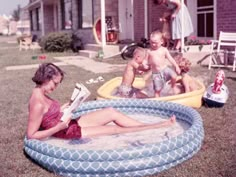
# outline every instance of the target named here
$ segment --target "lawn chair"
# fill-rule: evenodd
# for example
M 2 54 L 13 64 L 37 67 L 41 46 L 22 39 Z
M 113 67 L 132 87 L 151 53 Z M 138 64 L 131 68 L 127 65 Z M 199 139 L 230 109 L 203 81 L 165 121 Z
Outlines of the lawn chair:
M 19 43 L 19 50 L 21 51 L 23 49 L 27 50 L 30 49 L 30 48 L 32 44 L 32 37 L 31 36 L 28 36 L 20 38 Z
M 41 48 L 38 43 L 37 41 L 36 43 L 36 38 L 35 40 L 33 35 L 33 37 L 29 36 L 24 37 L 20 38 L 19 43 L 19 49 L 20 51 L 24 49 L 26 50 L 30 49 L 34 50 L 37 49 L 41 49 Z
M 236 63 L 236 31 L 235 33 L 225 32 L 220 31 L 219 40 L 213 40 L 212 43 L 211 50 L 211 54 L 209 58 L 209 62 L 208 69 L 211 69 L 211 67 L 232 67 L 233 69 L 233 71 L 235 71 Z M 227 54 L 229 54 L 229 51 L 227 50 L 231 49 L 231 51 L 233 47 L 233 51 L 231 53 L 235 54 L 234 55 L 233 61 L 233 65 L 228 65 L 228 60 L 229 58 Z M 217 48 L 215 51 L 214 47 L 217 46 Z M 223 57 L 223 61 L 222 59 Z

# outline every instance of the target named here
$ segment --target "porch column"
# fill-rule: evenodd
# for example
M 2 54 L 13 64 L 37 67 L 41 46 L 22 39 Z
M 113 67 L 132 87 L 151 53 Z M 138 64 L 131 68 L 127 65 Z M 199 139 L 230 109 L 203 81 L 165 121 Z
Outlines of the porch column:
M 53 6 L 53 11 L 54 25 L 54 31 L 58 31 L 58 17 L 57 8 L 57 4 L 54 3 Z
M 102 46 L 103 48 L 106 44 L 106 36 L 105 32 L 106 34 L 106 30 L 105 15 L 105 0 L 101 0 L 100 2 L 101 6 L 101 34 Z
M 185 52 L 184 51 L 184 24 L 183 26 L 184 22 L 183 19 L 184 13 L 183 15 L 184 9 L 183 11 L 184 0 L 181 0 L 181 19 L 182 23 L 181 28 L 182 28 L 181 31 L 182 31 L 181 36 L 181 53 Z
M 41 13 L 41 28 L 42 36 L 46 35 L 45 34 L 44 21 L 44 7 L 43 0 L 40 1 Z
M 148 36 L 148 0 L 144 0 L 144 13 L 145 17 L 144 20 L 144 35 L 147 40 Z

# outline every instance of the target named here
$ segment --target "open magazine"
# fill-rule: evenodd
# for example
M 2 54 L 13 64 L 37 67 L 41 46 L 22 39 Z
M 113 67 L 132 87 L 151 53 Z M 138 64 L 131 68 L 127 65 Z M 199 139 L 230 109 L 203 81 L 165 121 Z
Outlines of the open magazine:
M 71 97 L 69 107 L 67 108 L 63 111 L 64 113 L 62 117 L 61 116 L 61 121 L 64 121 L 65 118 L 77 108 L 78 108 L 78 106 L 88 98 L 91 93 L 90 92 L 84 85 L 80 83 L 76 83 L 76 84 Z

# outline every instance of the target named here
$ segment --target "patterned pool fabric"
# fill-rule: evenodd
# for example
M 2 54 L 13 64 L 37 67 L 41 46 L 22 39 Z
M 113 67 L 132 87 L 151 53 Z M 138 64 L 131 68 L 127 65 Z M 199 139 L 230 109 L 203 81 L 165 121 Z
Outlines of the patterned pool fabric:
M 81 105 L 81 107 L 75 112 L 74 117 L 76 117 L 85 113 L 106 107 L 113 107 L 125 113 L 137 113 L 157 115 L 163 117 L 163 119 L 172 115 L 176 115 L 177 119 L 187 122 L 190 126 L 183 134 L 177 136 L 161 142 L 149 144 L 145 144 L 141 146 L 115 149 L 101 150 L 93 150 L 71 149 L 54 146 L 45 142 L 37 140 L 24 140 L 25 147 L 24 148 L 26 153 L 39 164 L 51 171 L 63 176 L 134 176 L 141 176 L 155 174 L 174 166 L 190 158 L 199 151 L 204 137 L 204 133 L 202 119 L 198 112 L 191 108 L 174 103 L 151 100 L 122 99 L 120 100 L 109 100 L 88 102 Z

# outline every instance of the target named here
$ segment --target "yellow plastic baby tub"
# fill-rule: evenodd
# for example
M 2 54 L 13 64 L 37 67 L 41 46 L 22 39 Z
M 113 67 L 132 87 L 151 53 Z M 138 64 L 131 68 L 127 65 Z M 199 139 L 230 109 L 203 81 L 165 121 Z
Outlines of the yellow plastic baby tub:
M 149 99 L 160 100 L 165 101 L 169 101 L 192 107 L 197 108 L 201 107 L 202 103 L 202 97 L 205 90 L 205 86 L 200 81 L 196 80 L 196 82 L 199 86 L 199 89 L 191 92 L 175 95 L 163 97 L 153 98 L 146 98 Z M 121 84 L 122 78 L 123 77 L 116 77 L 112 79 L 103 84 L 97 91 L 98 95 L 97 99 L 124 99 L 124 98 L 117 96 L 114 95 L 114 90 Z M 135 78 L 135 80 L 133 84 L 134 87 L 141 89 L 145 87 L 145 80 L 142 78 Z

